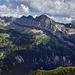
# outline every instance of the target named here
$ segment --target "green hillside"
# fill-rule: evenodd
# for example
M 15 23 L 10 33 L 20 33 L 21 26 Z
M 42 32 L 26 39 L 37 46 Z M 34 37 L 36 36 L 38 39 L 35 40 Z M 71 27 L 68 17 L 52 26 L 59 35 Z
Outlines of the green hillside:
M 43 44 L 45 45 L 49 42 L 50 38 L 50 37 L 45 34 L 36 35 L 36 36 L 33 35 L 29 33 L 21 33 L 12 29 L 10 29 L 8 30 L 1 25 L 0 26 L 0 59 L 3 59 L 6 55 L 7 54 L 16 50 L 25 50 L 34 48 L 34 45 L 38 45 L 42 43 Z
M 39 69 L 35 71 L 32 75 L 75 75 L 75 67 L 60 67 L 58 68 L 57 68 L 53 70 L 41 70 Z
M 32 75 L 74 75 L 75 67 L 66 67 L 65 68 L 61 67 L 57 68 L 58 69 L 48 71 L 44 70 L 35 70 L 41 67 L 42 65 L 43 69 L 52 69 L 57 67 L 61 65 L 62 66 L 68 65 L 68 66 L 72 64 L 73 64 L 73 66 L 75 65 L 74 62 L 75 62 L 74 58 L 75 60 L 75 49 L 71 47 L 70 47 L 62 42 L 56 37 L 52 35 L 48 32 L 43 30 L 42 29 L 43 33 L 34 33 L 30 32 L 26 33 L 27 32 L 22 33 L 22 32 L 11 29 L 8 29 L 4 27 L 1 24 L 0 27 L 0 75 L 28 75 L 26 74 Z M 36 71 L 33 74 L 31 73 L 34 71 Z M 30 72 L 31 70 L 32 72 Z

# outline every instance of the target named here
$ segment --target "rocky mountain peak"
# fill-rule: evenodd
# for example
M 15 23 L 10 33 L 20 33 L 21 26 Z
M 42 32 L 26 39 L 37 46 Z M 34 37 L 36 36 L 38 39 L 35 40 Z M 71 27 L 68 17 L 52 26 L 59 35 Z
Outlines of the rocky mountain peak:
M 9 18 L 6 18 L 6 17 L 2 19 L 1 17 L 0 19 L 4 21 L 4 22 L 8 19 L 10 19 L 7 21 L 11 24 L 5 27 L 7 28 L 1 27 L 0 33 L 1 33 L 0 37 L 1 41 L 0 49 L 2 49 L 0 55 L 1 58 L 3 59 L 3 55 L 4 57 L 5 58 L 6 55 L 6 57 L 5 62 L 4 60 L 2 66 L 2 71 L 4 67 L 5 69 L 6 67 L 7 72 L 6 70 L 7 73 L 9 67 L 9 70 L 12 66 L 16 67 L 16 65 L 20 64 L 22 66 L 21 69 L 25 70 L 24 72 L 31 69 L 31 70 L 40 68 L 41 66 L 45 69 L 50 69 L 55 68 L 55 66 L 57 67 L 61 65 L 62 66 L 68 66 L 66 65 L 70 66 L 75 65 L 75 29 L 72 24 L 65 24 L 56 22 L 47 16 L 46 15 L 42 15 L 35 18 L 33 18 L 33 17 L 29 15 L 28 17 L 24 16 L 20 17 L 22 18 L 17 18 L 14 20 L 13 21 Z M 9 50 L 14 52 L 15 50 L 15 53 L 13 54 L 8 55 Z M 15 61 L 13 61 L 13 56 L 14 58 Z M 5 55 L 3 54 L 7 54 Z M 16 63 L 14 64 L 12 63 Z M 11 65 L 13 64 L 13 66 Z M 7 64 L 7 68 L 6 66 Z M 39 65 L 40 64 L 42 65 Z M 11 74 L 11 71 L 10 72 Z
M 45 21 L 47 19 L 51 20 L 49 19 L 52 19 L 45 15 L 39 15 L 41 16 L 37 16 L 36 19 L 38 21 Z
M 21 18 L 23 18 L 23 19 L 27 17 L 23 15 Z
M 33 16 L 30 15 L 26 18 L 30 19 L 34 19 Z

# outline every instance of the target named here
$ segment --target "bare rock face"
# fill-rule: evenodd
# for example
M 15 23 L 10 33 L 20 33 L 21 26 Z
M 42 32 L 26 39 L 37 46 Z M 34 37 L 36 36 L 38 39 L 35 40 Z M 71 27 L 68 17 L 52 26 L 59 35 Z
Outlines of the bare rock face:
M 7 26 L 11 24 L 16 18 L 14 17 L 0 17 L 0 24 L 4 26 Z
M 41 67 L 42 66 L 47 69 L 51 69 L 59 66 L 68 66 L 68 65 L 70 66 L 75 65 L 75 28 L 73 24 L 65 24 L 56 22 L 50 18 L 45 15 L 40 15 L 42 16 L 39 16 L 35 18 L 34 18 L 31 16 L 25 17 L 27 16 L 23 16 L 20 18 L 9 18 L 11 17 L 0 18 L 0 23 L 4 25 L 4 28 L 5 26 L 8 30 L 12 29 L 10 30 L 16 30 L 12 33 L 14 34 L 17 35 L 17 33 L 15 34 L 15 31 L 18 31 L 20 33 L 32 33 L 36 36 L 37 35 L 43 35 L 41 34 L 49 35 L 50 39 L 49 43 L 46 45 L 41 44 L 34 47 L 33 50 L 24 50 L 16 51 L 17 55 L 15 53 L 15 59 L 16 63 L 21 64 L 22 64 L 22 66 L 20 65 L 21 67 L 25 69 L 26 68 L 27 70 L 31 68 L 32 69 L 37 69 Z M 0 54 L 2 57 L 3 55 L 4 54 Z M 26 37 L 20 37 L 23 38 L 25 39 L 25 38 Z M 30 39 L 28 39 L 27 44 L 29 40 Z M 33 47 L 29 45 L 31 48 Z M 25 42 L 27 40 L 24 41 L 22 42 Z M 26 45 L 21 46 L 23 47 Z M 26 36 L 28 35 L 24 35 Z M 26 39 L 27 39 L 28 37 L 26 38 Z M 38 40 L 37 38 L 36 40 Z M 42 37 L 43 39 L 43 36 Z
M 75 30 L 74 23 L 73 21 L 72 24 L 68 24 L 58 23 L 53 20 L 45 15 L 38 16 L 35 18 L 33 18 L 33 17 L 29 15 L 28 17 L 24 16 L 23 16 L 20 18 L 6 17 L 0 17 L 0 23 L 2 24 L 9 29 L 13 29 L 21 32 L 30 31 L 32 30 L 30 29 L 38 29 L 50 32 L 53 36 L 55 36 L 59 39 L 64 43 L 70 46 L 75 47 L 75 44 L 72 42 L 68 40 L 65 40 L 63 39 L 66 38 L 68 39 L 69 36 L 75 34 Z
M 34 18 L 31 16 L 25 17 L 27 16 L 22 16 L 21 18 L 17 18 L 10 24 L 11 25 L 7 27 L 13 29 L 20 31 L 21 30 L 22 31 L 23 30 L 24 31 L 28 29 L 28 28 L 33 29 L 38 29 L 45 30 L 49 32 L 54 36 L 55 36 L 59 39 L 66 44 L 68 44 L 70 46 L 75 47 L 75 45 L 71 42 L 67 40 L 64 40 L 63 36 L 66 38 L 68 38 L 69 35 L 71 35 L 75 34 L 75 29 L 72 24 L 66 24 L 58 23 L 54 21 L 50 18 L 45 15 L 40 15 L 42 16 L 39 16 L 35 18 Z

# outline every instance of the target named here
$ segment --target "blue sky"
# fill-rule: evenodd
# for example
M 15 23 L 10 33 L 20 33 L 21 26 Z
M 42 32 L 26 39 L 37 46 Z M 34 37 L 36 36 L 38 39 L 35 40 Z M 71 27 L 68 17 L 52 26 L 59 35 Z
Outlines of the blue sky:
M 38 15 L 45 14 L 47 15 L 56 21 L 60 22 L 69 23 L 73 20 L 75 20 L 75 0 L 0 0 L 0 16 L 8 16 L 21 17 L 23 15 L 27 15 L 25 16 L 30 15 L 31 15 L 35 17 Z

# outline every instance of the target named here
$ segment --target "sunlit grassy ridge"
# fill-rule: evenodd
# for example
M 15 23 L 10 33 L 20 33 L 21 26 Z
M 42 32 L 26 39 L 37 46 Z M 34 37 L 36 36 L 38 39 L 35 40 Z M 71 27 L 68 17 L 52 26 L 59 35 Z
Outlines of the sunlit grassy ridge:
M 48 67 L 52 69 L 53 68 L 56 66 L 60 66 L 60 64 L 62 65 L 61 61 L 62 62 L 64 61 L 59 60 L 60 63 L 55 65 L 56 64 L 51 64 L 52 65 L 47 64 L 46 65 L 46 61 L 49 63 L 51 62 L 50 60 L 49 62 L 47 58 L 50 58 L 54 60 L 56 59 L 52 58 L 53 56 L 54 58 L 54 55 L 60 58 L 61 56 L 61 55 L 65 57 L 66 60 L 66 56 L 70 56 L 73 57 L 75 56 L 75 52 L 73 49 L 71 52 L 71 49 L 59 40 L 50 34 L 45 33 L 41 33 L 41 32 L 35 34 L 31 33 L 22 33 L 12 29 L 7 29 L 3 27 L 1 27 L 0 30 L 0 58 L 1 62 L 0 60 L 1 75 L 6 75 L 4 74 L 10 75 L 14 75 L 14 74 L 11 74 L 14 73 L 15 72 L 15 74 L 16 75 L 27 75 L 29 73 L 29 75 L 75 75 L 75 67 L 60 67 L 54 70 L 50 70 L 47 71 L 47 70 L 40 69 L 35 71 L 36 72 L 32 73 L 33 71 L 30 73 L 29 72 L 31 70 L 36 69 L 36 67 L 39 68 L 39 64 L 41 66 L 40 64 L 43 64 L 44 68 L 45 69 L 49 68 Z M 13 68 L 14 69 L 16 70 L 13 72 Z M 55 24 L 54 22 L 54 26 L 55 28 Z M 53 62 L 51 63 L 55 62 L 56 61 L 52 61 Z M 50 65 L 54 66 L 52 67 L 50 67 L 52 66 Z M 24 74 L 21 73 L 23 72 Z M 24 73 L 26 73 L 27 71 L 27 74 Z M 71 60 L 73 60 L 72 58 Z M 35 64 L 36 63 L 38 64 Z M 16 69 L 15 68 L 16 66 Z M 19 74 L 20 73 L 22 74 Z
M 6 55 L 8 53 L 12 51 L 10 50 L 15 50 L 12 48 L 16 48 L 14 44 L 13 45 L 12 41 L 9 40 L 10 36 L 6 31 L 7 31 L 7 29 L 1 25 L 0 26 L 0 59 L 3 59 Z
M 4 57 L 6 52 L 10 51 L 11 53 L 11 49 L 12 49 L 16 46 L 14 45 L 13 44 L 10 40 L 9 42 L 10 35 L 6 33 L 0 33 L 0 58 L 3 58 Z
M 0 33 L 0 47 L 2 47 L 8 45 L 9 42 L 8 39 L 10 36 L 8 34 Z
M 58 68 L 57 68 L 53 70 L 41 70 L 39 69 L 35 71 L 32 75 L 75 75 L 75 67 L 60 67 Z
M 40 45 L 38 44 L 43 43 L 45 45 L 50 41 L 50 37 L 45 34 L 40 34 L 42 35 L 37 35 L 36 38 L 35 43 L 36 41 L 36 45 Z
M 4 58 L 6 54 L 16 50 L 25 50 L 32 49 L 34 46 L 35 43 L 37 46 L 42 43 L 44 45 L 46 45 L 50 40 L 50 36 L 48 36 L 45 34 L 35 35 L 37 36 L 33 37 L 35 36 L 28 33 L 29 34 L 23 34 L 14 30 L 10 29 L 11 30 L 8 30 L 2 26 L 0 24 L 0 59 Z

